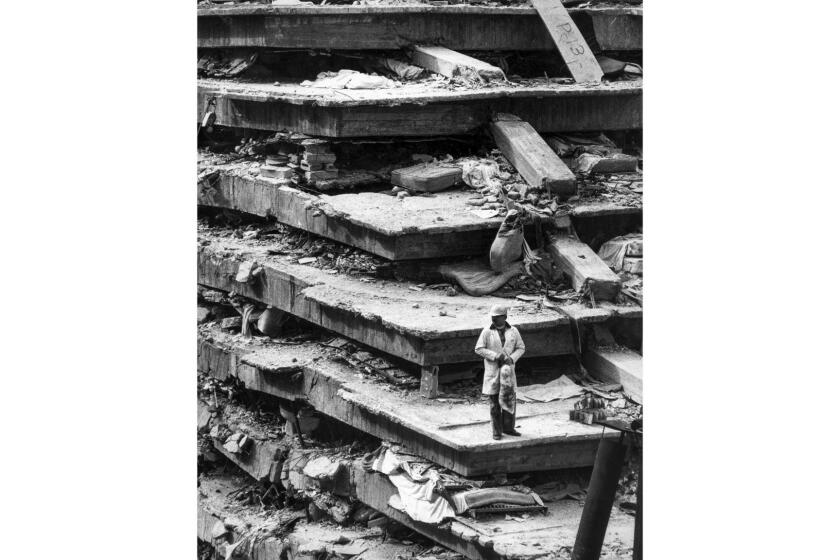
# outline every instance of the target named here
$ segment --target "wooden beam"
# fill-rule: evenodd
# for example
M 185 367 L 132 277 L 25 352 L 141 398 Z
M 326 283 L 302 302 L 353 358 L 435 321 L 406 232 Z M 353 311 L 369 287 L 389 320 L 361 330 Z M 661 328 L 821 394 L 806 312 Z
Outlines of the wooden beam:
M 504 72 L 499 68 L 488 63 L 463 54 L 441 46 L 416 46 L 411 54 L 413 63 L 433 72 L 451 78 L 463 77 L 468 78 L 476 77 L 487 80 L 505 78 Z
M 641 355 L 627 348 L 618 346 L 614 347 L 595 347 L 587 349 L 583 355 L 583 363 L 589 373 L 594 377 L 605 382 L 620 383 L 626 395 L 635 402 L 642 404 L 642 394 L 643 360 Z
M 545 24 L 555 44 L 576 82 L 600 82 L 603 76 L 603 72 L 585 39 L 565 7 L 562 4 L 560 0 L 532 0 L 532 4 Z
M 529 185 L 546 190 L 567 198 L 576 193 L 576 177 L 560 158 L 530 124 L 511 114 L 500 113 L 496 115 L 490 127 L 493 137 L 502 152 Z
M 596 300 L 613 300 L 621 289 L 622 281 L 588 245 L 573 237 L 566 235 L 559 234 L 550 236 L 547 248 L 555 263 L 571 281 L 573 288 L 579 292 L 588 286 Z

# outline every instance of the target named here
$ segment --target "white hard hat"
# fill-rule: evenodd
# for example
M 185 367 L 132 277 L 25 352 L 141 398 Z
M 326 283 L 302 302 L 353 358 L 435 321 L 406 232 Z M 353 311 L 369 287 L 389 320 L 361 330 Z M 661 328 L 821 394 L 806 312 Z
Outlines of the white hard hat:
M 493 305 L 490 310 L 490 316 L 507 316 L 508 312 L 508 308 L 503 305 Z

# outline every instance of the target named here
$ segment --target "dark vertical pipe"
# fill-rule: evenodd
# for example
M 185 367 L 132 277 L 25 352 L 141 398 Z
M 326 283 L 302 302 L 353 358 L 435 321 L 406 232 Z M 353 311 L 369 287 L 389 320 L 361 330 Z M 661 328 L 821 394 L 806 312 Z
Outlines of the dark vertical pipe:
M 642 468 L 643 460 L 640 447 L 639 462 L 639 466 L 637 490 L 637 502 L 634 532 L 633 560 L 642 560 L 642 529 L 643 525 L 642 516 Z
M 597 560 L 600 554 L 615 497 L 626 449 L 622 441 L 616 440 L 601 439 L 597 453 L 588 489 L 588 494 L 583 510 L 572 555 L 572 560 Z

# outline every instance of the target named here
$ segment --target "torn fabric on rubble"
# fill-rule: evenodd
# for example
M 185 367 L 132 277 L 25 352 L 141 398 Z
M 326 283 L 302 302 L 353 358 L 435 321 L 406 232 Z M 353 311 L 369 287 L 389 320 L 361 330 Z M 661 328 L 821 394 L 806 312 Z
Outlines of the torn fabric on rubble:
M 642 253 L 642 234 L 636 233 L 632 233 L 627 235 L 616 237 L 604 243 L 600 248 L 597 255 L 612 269 L 617 272 L 622 270 L 624 262 L 625 256 L 636 255 L 640 256 Z
M 397 86 L 397 82 L 381 76 L 366 74 L 353 70 L 343 69 L 336 72 L 326 71 L 318 74 L 315 81 L 306 80 L 300 83 L 303 86 L 338 89 L 378 89 L 393 88 Z
M 448 518 L 456 516 L 452 506 L 441 496 L 434 491 L 440 479 L 438 472 L 425 461 L 412 461 L 413 456 L 396 453 L 389 448 L 383 445 L 376 453 L 371 462 L 369 468 L 387 475 L 398 492 L 389 499 L 389 505 L 409 515 L 413 520 L 431 524 L 437 524 Z
M 559 378 L 544 384 L 535 384 L 519 388 L 517 399 L 522 402 L 548 402 L 556 400 L 566 399 L 581 395 L 583 392 L 583 388 L 575 383 L 565 375 L 561 375 Z
M 454 162 L 462 167 L 462 178 L 465 183 L 471 187 L 475 188 L 492 187 L 501 187 L 501 182 L 499 178 L 501 172 L 498 165 L 494 160 L 485 159 L 463 158 Z

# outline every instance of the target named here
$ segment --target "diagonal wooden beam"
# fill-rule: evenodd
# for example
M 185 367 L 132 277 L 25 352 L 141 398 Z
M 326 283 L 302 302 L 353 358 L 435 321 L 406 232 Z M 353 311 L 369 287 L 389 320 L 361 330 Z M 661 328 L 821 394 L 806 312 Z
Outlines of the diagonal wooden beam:
M 433 72 L 452 78 L 459 77 L 478 77 L 484 79 L 505 79 L 504 73 L 501 69 L 488 63 L 447 48 L 439 46 L 416 46 L 411 54 L 413 63 Z
M 501 151 L 529 185 L 541 188 L 567 198 L 576 193 L 576 177 L 565 164 L 530 124 L 511 114 L 500 113 L 495 116 L 494 121 L 489 126 L 496 143 Z
M 600 82 L 603 76 L 601 68 L 587 43 L 566 9 L 559 0 L 532 0 L 532 4 L 543 21 L 560 53 L 576 82 Z
M 588 286 L 595 300 L 613 300 L 621 289 L 622 283 L 620 277 L 611 270 L 607 265 L 588 245 L 573 237 L 563 234 L 550 236 L 547 248 L 555 263 L 570 280 L 574 289 L 579 292 Z

